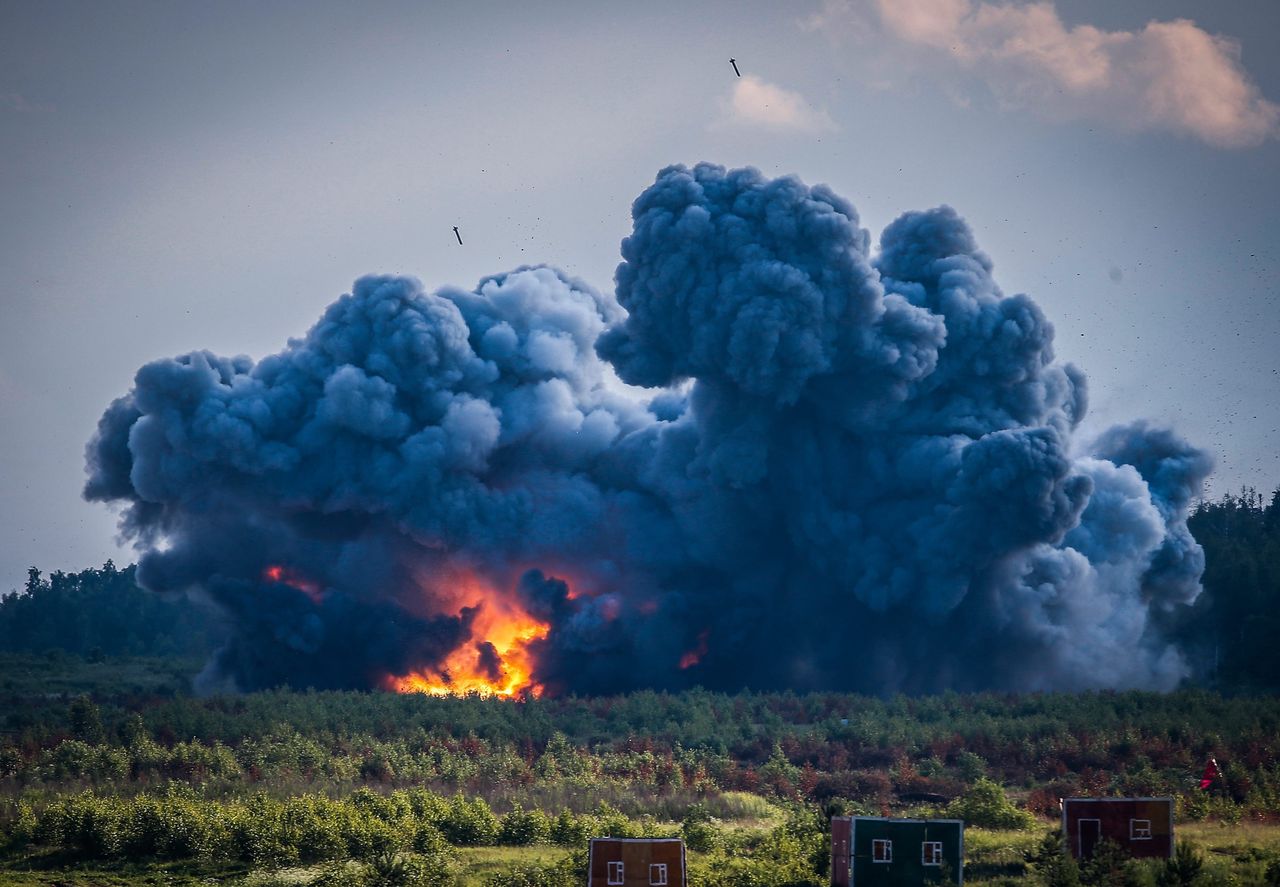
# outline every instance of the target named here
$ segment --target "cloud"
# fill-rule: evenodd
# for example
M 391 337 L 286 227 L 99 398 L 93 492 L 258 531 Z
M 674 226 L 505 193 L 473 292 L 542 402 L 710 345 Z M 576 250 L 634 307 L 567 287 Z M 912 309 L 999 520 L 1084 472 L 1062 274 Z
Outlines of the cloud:
M 838 27 L 914 45 L 949 67 L 969 70 L 985 81 L 1007 108 L 1032 108 L 1052 116 L 1102 120 L 1130 129 L 1163 130 L 1190 135 L 1215 146 L 1233 148 L 1255 146 L 1276 135 L 1280 125 L 1280 107 L 1266 99 L 1242 67 L 1239 44 L 1228 38 L 1208 33 L 1189 20 L 1152 21 L 1135 31 L 1107 31 L 1089 24 L 1066 26 L 1053 3 L 992 3 L 967 0 L 853 0 L 847 3 L 829 2 L 804 24 L 811 29 Z
M 737 80 L 732 95 L 725 104 L 722 123 L 810 133 L 829 132 L 839 128 L 825 110 L 815 108 L 800 94 L 768 82 L 753 75 L 747 75 Z

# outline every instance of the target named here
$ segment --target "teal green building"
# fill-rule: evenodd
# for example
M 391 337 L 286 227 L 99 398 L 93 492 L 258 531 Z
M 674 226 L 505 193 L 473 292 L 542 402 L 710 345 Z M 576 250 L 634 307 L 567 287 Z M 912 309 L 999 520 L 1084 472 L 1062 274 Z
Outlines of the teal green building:
M 878 887 L 883 884 L 901 887 L 930 884 L 963 884 L 963 821 L 952 819 L 917 820 L 870 817 L 850 817 L 832 821 L 832 885 L 855 887 Z

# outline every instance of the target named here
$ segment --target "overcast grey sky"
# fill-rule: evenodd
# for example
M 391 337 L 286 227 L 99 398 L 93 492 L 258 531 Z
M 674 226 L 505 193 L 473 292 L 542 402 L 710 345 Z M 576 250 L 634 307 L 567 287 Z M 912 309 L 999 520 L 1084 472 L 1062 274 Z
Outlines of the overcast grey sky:
M 1058 354 L 1088 373 L 1092 407 L 1087 429 L 1142 416 L 1174 427 L 1218 458 L 1209 493 L 1280 484 L 1280 311 L 1276 291 L 1280 202 L 1278 3 L 1068 0 L 1034 5 L 942 0 L 763 3 L 343 3 L 13 2 L 0 3 L 0 542 L 0 591 L 21 585 L 27 566 L 71 570 L 132 557 L 116 546 L 113 514 L 80 500 L 84 447 L 101 412 L 147 360 L 195 349 L 262 357 L 302 332 L 364 272 L 411 273 L 433 289 L 530 262 L 554 263 L 608 291 L 633 199 L 665 164 L 706 160 L 826 183 L 855 203 L 874 236 L 900 212 L 949 202 L 971 222 L 1006 292 L 1029 292 L 1057 326 Z

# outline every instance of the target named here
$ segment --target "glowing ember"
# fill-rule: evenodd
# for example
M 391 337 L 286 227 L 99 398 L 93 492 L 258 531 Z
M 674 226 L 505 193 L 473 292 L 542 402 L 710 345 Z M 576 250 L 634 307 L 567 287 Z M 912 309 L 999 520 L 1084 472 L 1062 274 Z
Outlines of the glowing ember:
M 512 697 L 525 694 L 540 695 L 542 687 L 533 680 L 534 662 L 529 646 L 531 642 L 546 637 L 550 626 L 535 619 L 514 602 L 500 597 L 473 577 L 462 583 L 470 593 L 481 592 L 465 605 L 479 608 L 472 623 L 472 640 L 456 649 L 440 664 L 423 668 L 402 676 L 389 675 L 384 682 L 387 689 L 404 693 L 426 693 L 434 695 L 460 695 L 475 693 L 484 696 Z
M 322 596 L 322 590 L 318 584 L 307 579 L 295 571 L 281 565 L 270 565 L 264 569 L 262 575 L 263 581 L 282 584 L 286 585 L 304 593 L 315 603 L 320 604 Z
M 709 630 L 704 630 L 697 636 L 697 644 L 695 648 L 684 653 L 679 662 L 679 669 L 685 670 L 698 664 L 708 651 L 708 640 Z

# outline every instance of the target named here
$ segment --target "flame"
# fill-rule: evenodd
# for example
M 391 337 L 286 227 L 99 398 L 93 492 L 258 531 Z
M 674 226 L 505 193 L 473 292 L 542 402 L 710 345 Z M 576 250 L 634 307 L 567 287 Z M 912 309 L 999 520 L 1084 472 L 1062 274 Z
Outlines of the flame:
M 681 657 L 679 663 L 679 669 L 685 670 L 699 664 L 702 658 L 708 651 L 708 642 L 709 630 L 705 629 L 698 634 L 697 643 L 695 648 L 684 653 Z
M 303 592 L 316 604 L 321 603 L 322 589 L 318 584 L 306 578 L 295 570 L 284 566 L 272 564 L 264 568 L 262 575 L 263 581 L 282 584 Z
M 543 687 L 532 679 L 535 662 L 529 644 L 547 636 L 550 626 L 532 617 L 516 602 L 501 596 L 474 575 L 463 576 L 454 586 L 465 606 L 478 608 L 472 623 L 472 641 L 457 648 L 441 663 L 416 670 L 404 675 L 388 675 L 384 682 L 388 689 L 402 693 L 425 693 L 437 696 L 475 694 L 508 698 L 526 694 L 540 695 Z M 486 665 L 484 659 L 496 653 L 497 662 Z

